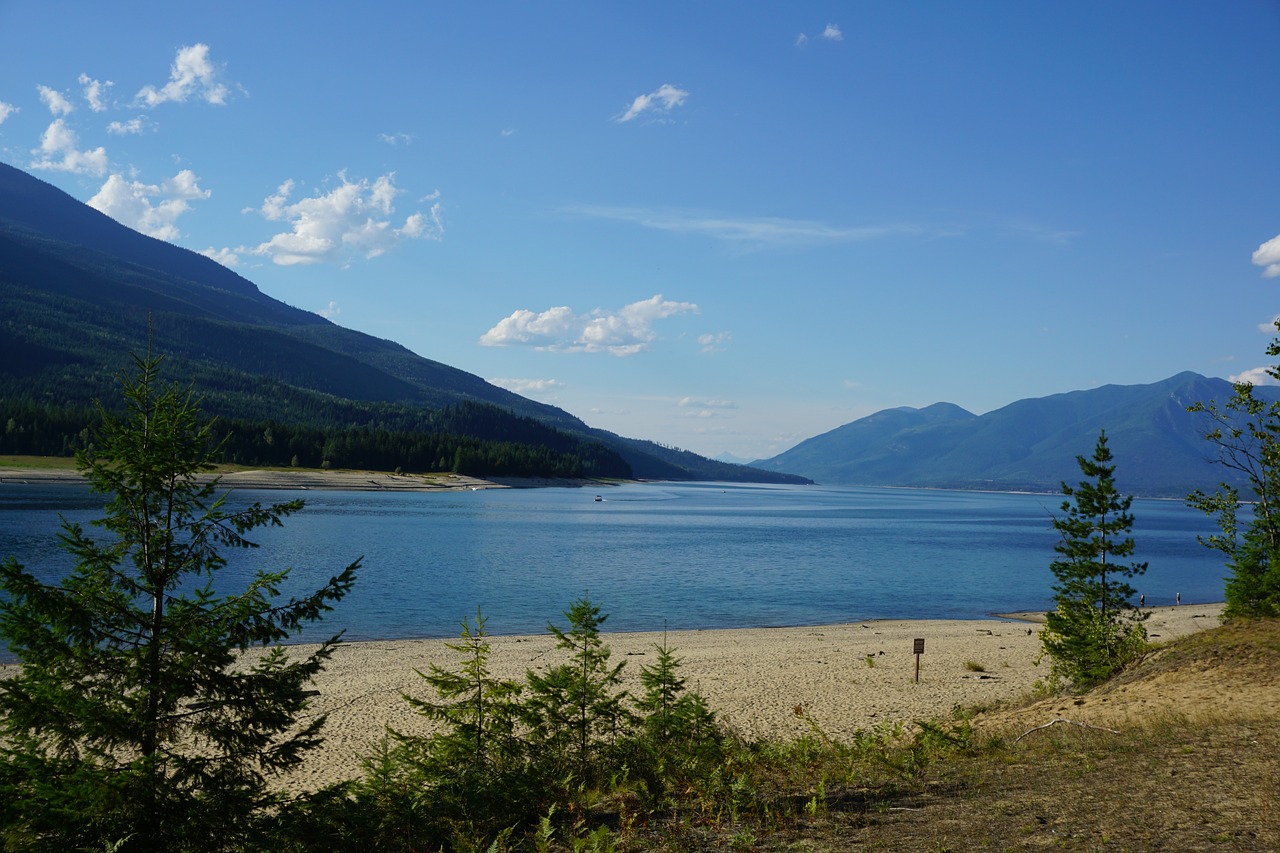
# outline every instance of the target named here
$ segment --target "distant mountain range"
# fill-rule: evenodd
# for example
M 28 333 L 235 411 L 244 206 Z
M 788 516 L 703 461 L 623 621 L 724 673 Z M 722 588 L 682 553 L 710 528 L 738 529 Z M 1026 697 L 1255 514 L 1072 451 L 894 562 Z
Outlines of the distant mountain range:
M 272 299 L 245 278 L 206 257 L 135 232 L 42 181 L 6 164 L 0 164 L 0 398 L 63 410 L 119 397 L 118 376 L 128 370 L 130 353 L 145 353 L 149 344 L 164 357 L 170 378 L 194 382 L 208 414 L 341 431 L 345 426 L 427 423 L 421 413 L 464 404 L 482 404 L 510 414 L 512 435 L 530 435 L 519 419 L 531 419 L 577 439 L 597 443 L 623 457 L 635 478 L 805 483 L 804 479 L 776 469 L 766 471 L 706 459 L 695 454 L 594 429 L 563 410 L 524 398 L 446 364 L 421 357 L 398 344 L 343 328 L 319 316 Z M 486 415 L 486 440 L 501 440 L 502 430 Z
M 1150 385 L 1109 386 L 1019 401 L 979 417 L 950 403 L 938 403 L 922 409 L 900 408 L 881 411 L 807 440 L 777 456 L 752 463 L 757 467 L 797 473 L 824 484 L 1057 492 L 1063 482 L 1073 485 L 1082 479 L 1075 457 L 1091 456 L 1100 430 L 1105 429 L 1117 467 L 1117 485 L 1128 494 L 1180 498 L 1197 488 L 1212 490 L 1220 481 L 1239 482 L 1228 469 L 1213 463 L 1216 448 L 1202 437 L 1208 428 L 1204 415 L 1189 413 L 1186 408 L 1195 402 L 1226 402 L 1234 392 L 1230 382 L 1186 372 Z M 1267 400 L 1280 399 L 1277 388 L 1259 386 L 1254 393 Z

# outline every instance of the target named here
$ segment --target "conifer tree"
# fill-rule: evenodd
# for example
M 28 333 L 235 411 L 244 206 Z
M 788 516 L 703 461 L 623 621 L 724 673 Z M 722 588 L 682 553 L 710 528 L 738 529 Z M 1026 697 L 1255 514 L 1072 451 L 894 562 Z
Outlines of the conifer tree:
M 1217 463 L 1244 477 L 1249 493 L 1248 522 L 1242 522 L 1240 490 L 1223 482 L 1213 495 L 1197 490 L 1186 498 L 1189 505 L 1215 517 L 1222 534 L 1201 538 L 1200 542 L 1226 556 L 1229 572 L 1224 589 L 1224 617 L 1280 618 L 1280 402 L 1268 402 L 1255 395 L 1252 383 L 1237 382 L 1231 399 L 1220 408 L 1214 403 L 1195 403 L 1188 410 L 1207 414 L 1211 426 L 1204 437 L 1218 447 Z M 1275 338 L 1266 351 L 1272 358 L 1280 354 L 1280 338 Z M 1280 364 L 1265 369 L 1271 378 L 1280 382 Z
M 1054 549 L 1060 557 L 1050 564 L 1055 577 L 1055 609 L 1046 615 L 1046 627 L 1041 634 L 1043 647 L 1053 660 L 1053 672 L 1081 688 L 1109 677 L 1137 653 L 1146 639 L 1141 615 L 1130 601 L 1136 591 L 1126 580 L 1146 572 L 1146 563 L 1114 563 L 1114 559 L 1132 556 L 1136 544 L 1130 534 L 1134 519 L 1130 511 L 1132 497 L 1122 497 L 1115 486 L 1113 458 L 1102 430 L 1091 459 L 1078 455 L 1077 462 L 1085 478 L 1075 488 L 1063 483 L 1062 517 L 1055 518 L 1052 524 L 1062 537 Z
M 288 571 L 260 571 L 243 591 L 228 596 L 214 591 L 214 575 L 227 564 L 219 549 L 254 547 L 245 534 L 261 526 L 275 526 L 302 507 L 301 501 L 231 510 L 208 475 L 215 452 L 190 390 L 158 386 L 159 357 L 135 360 L 137 375 L 124 380 L 125 414 L 120 420 L 104 412 L 95 454 L 80 452 L 77 466 L 95 492 L 109 496 L 96 534 L 65 521 L 60 539 L 77 564 L 61 583 L 43 583 L 10 557 L 0 568 L 0 636 L 23 665 L 13 677 L 0 680 L 0 820 L 10 849 L 103 849 L 117 843 L 124 850 L 227 850 L 258 846 L 263 820 L 280 801 L 268 786 L 268 777 L 288 771 L 319 741 L 323 716 L 306 720 L 307 685 L 331 655 L 338 636 L 295 658 L 276 645 L 325 612 L 353 586 L 358 559 L 309 596 L 279 600 Z
M 585 782 L 591 774 L 592 761 L 602 745 L 607 744 L 632 721 L 625 704 L 627 694 L 620 687 L 621 673 L 626 662 L 610 665 L 611 652 L 600 636 L 600 628 L 608 618 L 585 596 L 573 602 L 565 614 L 570 628 L 564 631 L 551 624 L 547 628 L 557 638 L 557 647 L 570 652 L 571 660 L 544 673 L 527 672 L 527 681 L 530 693 L 525 712 L 529 726 L 541 739 L 540 747 L 553 763 L 559 762 Z

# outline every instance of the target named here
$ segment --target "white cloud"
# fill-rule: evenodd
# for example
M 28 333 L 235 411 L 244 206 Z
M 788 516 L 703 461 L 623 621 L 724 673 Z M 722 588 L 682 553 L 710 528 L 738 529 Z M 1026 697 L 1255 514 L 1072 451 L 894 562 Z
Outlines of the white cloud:
M 401 144 L 408 145 L 412 142 L 414 138 L 411 134 L 405 133 L 393 133 L 391 134 L 383 133 L 379 135 L 379 140 L 388 145 L 397 146 Z
M 1280 323 L 1280 314 L 1277 314 L 1270 320 L 1257 326 L 1258 330 L 1265 333 L 1272 334 L 1277 333 L 1277 323 Z
M 51 113 L 56 117 L 64 116 L 72 112 L 74 108 L 70 101 L 60 92 L 47 86 L 39 85 L 38 90 L 41 101 L 46 105 Z
M 111 81 L 101 82 L 82 73 L 77 80 L 83 86 L 82 95 L 93 112 L 101 112 L 107 109 L 104 98 L 109 89 L 114 85 Z
M 489 383 L 521 395 L 543 395 L 565 387 L 562 382 L 552 379 L 495 378 L 487 380 Z
M 648 299 L 632 303 L 612 313 L 599 309 L 579 316 L 566 306 L 554 307 L 540 313 L 522 309 L 512 313 L 480 337 L 480 344 L 487 346 L 531 346 L 536 349 L 554 351 L 608 352 L 616 356 L 628 356 L 647 350 L 658 337 L 654 325 L 660 320 L 682 313 L 698 311 L 697 304 L 667 301 L 659 294 Z
M 902 224 L 851 227 L 830 225 L 816 221 L 767 217 L 734 217 L 679 210 L 645 209 L 598 206 L 573 206 L 565 209 L 569 212 L 596 218 L 628 222 L 658 230 L 706 236 L 731 242 L 779 245 L 806 245 L 865 241 L 903 234 L 917 234 L 923 231 L 919 226 Z
M 31 168 L 84 174 L 103 175 L 108 168 L 108 160 L 104 147 L 99 147 L 90 151 L 78 151 L 78 139 L 74 131 L 70 129 L 62 118 L 57 118 L 49 125 L 42 136 L 40 148 L 32 151 L 38 157 L 29 164 Z
M 106 129 L 108 133 L 116 135 L 132 135 L 141 134 L 150 123 L 145 117 L 139 116 L 125 122 L 117 121 L 113 121 L 108 124 Z
M 505 138 L 515 135 L 516 130 L 512 128 L 505 128 L 500 131 L 500 135 Z
M 331 318 L 340 314 L 341 310 L 336 302 L 331 300 L 326 307 L 317 312 L 318 315 L 327 319 Z
M 180 48 L 171 66 L 169 82 L 159 89 L 150 85 L 146 86 L 137 93 L 135 100 L 149 107 L 155 107 L 166 102 L 184 102 L 194 96 L 208 103 L 219 105 L 225 104 L 230 90 L 218 80 L 219 69 L 209 60 L 209 46 L 199 43 Z
M 1239 374 L 1228 377 L 1229 381 L 1236 383 L 1248 383 L 1254 385 L 1280 385 L 1280 381 L 1278 381 L 1268 373 L 1269 367 L 1255 367 Z
M 1260 245 L 1252 256 L 1252 262 L 1256 265 L 1264 267 L 1263 276 L 1269 278 L 1280 276 L 1280 234 Z
M 827 24 L 822 34 L 823 39 L 831 41 L 843 41 L 843 35 L 839 27 L 834 24 Z
M 364 179 L 353 183 L 340 171 L 340 185 L 326 193 L 292 202 L 288 201 L 296 185 L 289 179 L 274 194 L 266 199 L 257 211 L 269 221 L 290 223 L 291 230 L 280 233 L 251 250 L 254 254 L 268 256 L 278 265 L 312 264 L 326 262 L 347 263 L 354 254 L 373 259 L 409 239 L 440 239 L 443 234 L 442 209 L 437 192 L 422 200 L 434 202 L 427 212 L 414 212 L 408 216 L 400 227 L 394 226 L 390 218 L 395 211 L 393 201 L 400 192 L 394 185 L 394 173 L 388 173 L 371 182 Z
M 2 101 L 0 101 L 0 125 L 10 116 L 18 112 L 20 108 Z
M 199 188 L 197 177 L 189 170 L 183 170 L 159 185 L 149 185 L 136 181 L 127 181 L 120 175 L 112 173 L 96 195 L 88 201 L 88 205 L 110 216 L 117 221 L 149 236 L 168 241 L 175 241 L 180 235 L 175 223 L 178 218 L 190 209 L 190 201 L 208 199 L 212 192 Z
M 199 252 L 203 255 L 229 268 L 236 268 L 239 264 L 239 257 L 235 250 L 228 248 L 217 249 L 210 247 Z
M 808 35 L 802 32 L 798 34 L 798 35 L 794 43 L 795 47 L 801 47 L 805 45 L 809 40 Z
M 709 353 L 723 351 L 732 338 L 731 332 L 721 332 L 713 334 L 703 334 L 698 337 L 698 342 L 703 353 Z
M 677 106 L 682 106 L 690 93 L 669 84 L 664 84 L 652 93 L 637 96 L 627 110 L 615 119 L 618 123 L 630 121 L 649 111 L 668 113 Z

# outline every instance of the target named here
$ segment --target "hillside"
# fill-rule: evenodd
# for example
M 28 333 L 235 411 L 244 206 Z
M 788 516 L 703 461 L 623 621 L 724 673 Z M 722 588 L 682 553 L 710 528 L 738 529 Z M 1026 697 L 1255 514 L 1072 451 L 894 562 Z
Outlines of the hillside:
M 1117 483 L 1125 492 L 1148 496 L 1181 497 L 1196 488 L 1211 490 L 1221 481 L 1236 482 L 1226 468 L 1211 463 L 1215 449 L 1202 438 L 1207 425 L 1203 415 L 1188 413 L 1187 406 L 1199 401 L 1226 401 L 1234 393 L 1230 383 L 1186 371 L 1156 384 L 1127 386 L 1115 385 L 1019 401 L 981 416 L 944 402 L 922 409 L 903 408 L 882 411 L 807 440 L 780 455 L 753 463 L 757 467 L 794 472 L 828 484 L 1057 492 L 1062 482 L 1074 483 L 1080 478 L 1075 458 L 1093 448 L 1100 430 L 1105 429 L 1117 464 Z M 1276 389 L 1259 387 L 1255 392 L 1264 399 L 1276 399 Z
M 109 404 L 117 395 L 117 377 L 130 366 L 130 354 L 152 350 L 164 354 L 169 378 L 197 385 L 207 414 L 245 422 L 273 421 L 286 427 L 343 430 L 353 427 L 420 432 L 432 428 L 429 414 L 445 407 L 488 406 L 486 440 L 501 440 L 505 429 L 517 441 L 530 441 L 528 427 L 516 422 L 501 426 L 503 412 L 568 434 L 561 443 L 583 441 L 601 445 L 624 460 L 636 478 L 803 482 L 803 478 L 722 463 L 592 428 L 563 410 L 524 398 L 447 364 L 418 356 L 399 344 L 353 331 L 268 297 L 251 282 L 208 258 L 132 231 L 46 183 L 8 165 L 0 164 L 0 400 L 61 410 L 85 410 L 96 399 Z

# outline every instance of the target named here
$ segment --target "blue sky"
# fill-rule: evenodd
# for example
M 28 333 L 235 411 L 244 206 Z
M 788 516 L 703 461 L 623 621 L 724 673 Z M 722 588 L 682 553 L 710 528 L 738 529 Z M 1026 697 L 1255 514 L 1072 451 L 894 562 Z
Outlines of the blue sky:
M 1020 399 L 1116 383 L 1152 383 L 1183 370 L 1234 378 L 1264 365 L 1280 286 L 1280 2 L 1026 2 L 268 3 L 0 2 L 0 157 L 138 229 L 222 260 L 276 298 L 570 411 L 591 425 L 704 453 L 760 458 L 882 408 L 950 401 L 979 414 Z

